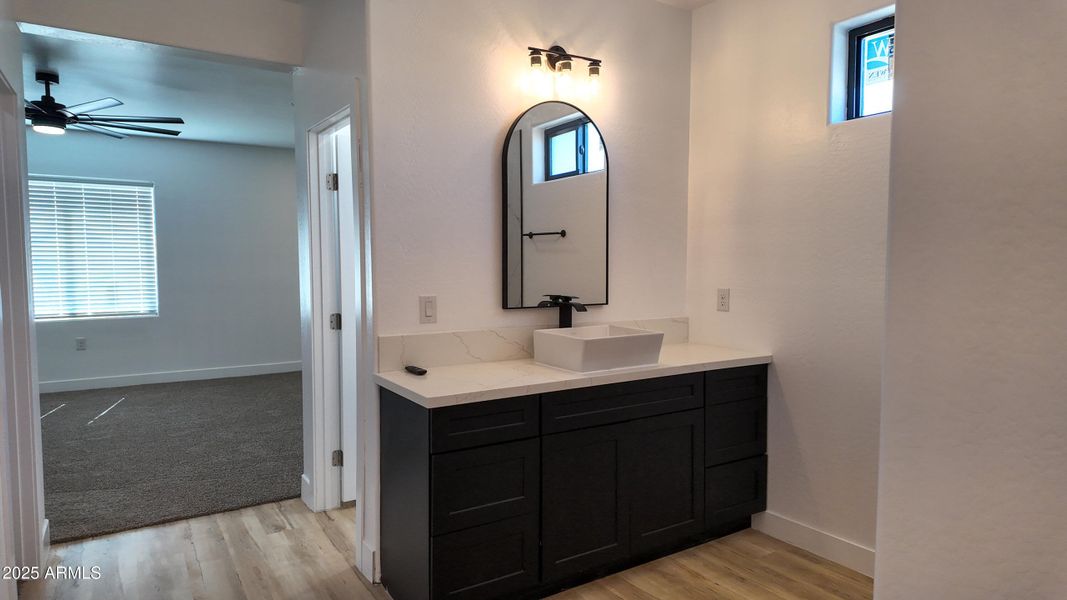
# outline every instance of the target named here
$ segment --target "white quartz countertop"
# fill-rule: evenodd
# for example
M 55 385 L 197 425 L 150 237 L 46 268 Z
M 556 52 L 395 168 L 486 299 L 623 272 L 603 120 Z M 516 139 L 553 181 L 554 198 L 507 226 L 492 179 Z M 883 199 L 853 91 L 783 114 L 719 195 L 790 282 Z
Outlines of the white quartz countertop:
M 376 383 L 426 408 L 435 408 L 490 400 L 689 373 L 770 363 L 772 358 L 770 354 L 706 345 L 685 343 L 663 345 L 658 365 L 599 372 L 577 373 L 538 364 L 531 358 L 516 360 L 474 363 L 430 368 L 425 376 L 417 376 L 402 370 L 375 374 Z

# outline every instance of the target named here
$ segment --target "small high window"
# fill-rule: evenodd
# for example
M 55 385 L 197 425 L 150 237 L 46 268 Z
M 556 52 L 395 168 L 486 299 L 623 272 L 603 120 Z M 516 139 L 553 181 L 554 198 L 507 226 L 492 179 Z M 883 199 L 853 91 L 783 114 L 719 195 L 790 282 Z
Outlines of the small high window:
M 875 22 L 849 30 L 849 66 L 847 119 L 853 119 L 892 111 L 893 101 L 895 42 L 895 17 L 891 16 Z
M 579 118 L 550 128 L 545 130 L 545 181 L 557 179 L 603 170 L 605 165 L 605 154 L 602 140 L 598 132 L 586 118 Z

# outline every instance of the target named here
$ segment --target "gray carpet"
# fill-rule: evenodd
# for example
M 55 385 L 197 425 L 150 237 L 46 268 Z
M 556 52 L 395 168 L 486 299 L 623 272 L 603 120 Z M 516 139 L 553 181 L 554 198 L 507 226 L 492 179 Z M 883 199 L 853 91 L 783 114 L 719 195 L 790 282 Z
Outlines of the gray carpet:
M 300 496 L 302 465 L 301 373 L 280 374 L 45 394 L 41 398 L 43 453 L 46 518 L 50 519 L 51 541 L 61 542 Z M 103 416 L 97 416 L 123 397 L 122 401 Z

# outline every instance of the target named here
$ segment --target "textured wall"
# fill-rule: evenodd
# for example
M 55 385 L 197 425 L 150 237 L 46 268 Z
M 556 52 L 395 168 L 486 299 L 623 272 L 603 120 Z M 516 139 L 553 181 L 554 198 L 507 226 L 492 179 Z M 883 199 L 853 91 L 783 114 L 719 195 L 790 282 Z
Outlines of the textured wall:
M 997 0 L 902 0 L 898 6 L 899 53 L 890 214 L 888 310 L 878 521 L 877 597 L 881 600 L 1059 599 L 1067 596 L 1067 369 L 1067 268 L 1067 171 L 1064 167 L 1064 140 L 1067 129 L 1067 78 L 1061 61 L 1067 53 L 1067 5 L 1056 0 L 1008 3 Z
M 93 134 L 72 132 L 63 136 L 28 135 L 30 173 L 154 182 L 160 316 L 152 318 L 45 321 L 37 323 L 39 377 L 42 382 L 281 363 L 281 369 L 292 370 L 301 358 L 299 331 L 293 150 L 133 137 L 118 141 Z M 88 351 L 75 351 L 74 337 L 87 337 Z
M 875 1 L 825 0 L 799 3 L 776 0 L 720 0 L 694 12 L 690 174 L 688 300 L 692 340 L 773 352 L 769 403 L 769 512 L 781 518 L 774 521 L 804 535 L 790 540 L 869 572 L 872 568 L 874 543 L 890 123 L 888 115 L 828 126 L 832 24 L 880 7 Z M 716 288 L 732 288 L 731 312 L 715 312 Z
M 205 51 L 232 56 L 295 65 L 302 64 L 301 4 L 284 0 L 185 0 L 178 2 L 167 0 L 95 0 L 88 2 L 77 0 L 14 0 L 18 21 L 127 39 Z
M 549 98 L 524 91 L 520 81 L 528 70 L 526 46 L 560 43 L 570 51 L 604 59 L 601 93 L 592 99 L 568 95 L 593 118 L 601 129 L 611 160 L 610 235 L 610 306 L 591 309 L 586 318 L 599 321 L 673 315 L 684 313 L 690 13 L 648 0 L 574 0 L 449 0 L 371 0 L 370 7 L 372 169 L 377 327 L 380 334 L 544 323 L 544 310 L 501 310 L 501 155 L 504 138 L 513 120 L 533 103 Z M 419 326 L 417 296 L 438 295 L 438 324 Z

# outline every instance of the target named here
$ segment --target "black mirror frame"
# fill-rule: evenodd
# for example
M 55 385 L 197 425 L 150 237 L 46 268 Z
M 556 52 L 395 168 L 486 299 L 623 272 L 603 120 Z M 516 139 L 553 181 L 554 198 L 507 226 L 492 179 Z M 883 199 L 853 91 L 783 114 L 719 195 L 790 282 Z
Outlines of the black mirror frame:
M 600 128 L 586 112 L 572 103 L 556 100 L 551 100 L 538 103 L 526 109 L 511 124 L 503 144 L 501 166 L 502 179 L 501 222 L 501 295 L 502 309 L 509 310 L 531 309 L 538 307 L 516 306 L 508 306 L 508 163 L 508 149 L 517 125 L 529 112 L 545 104 L 562 104 L 570 107 L 580 113 L 596 127 L 604 146 L 605 170 L 605 203 L 604 207 L 605 229 L 605 278 L 604 301 L 597 303 L 582 303 L 586 306 L 603 306 L 608 304 L 610 292 L 610 157 L 606 141 Z

